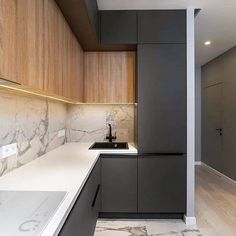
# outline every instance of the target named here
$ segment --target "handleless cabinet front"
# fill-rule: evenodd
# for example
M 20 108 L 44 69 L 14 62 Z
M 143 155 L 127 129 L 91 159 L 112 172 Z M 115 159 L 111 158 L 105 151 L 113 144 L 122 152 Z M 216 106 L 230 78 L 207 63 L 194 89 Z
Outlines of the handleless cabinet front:
M 186 153 L 186 137 L 187 131 L 186 126 L 187 122 L 186 105 L 186 44 L 143 44 L 138 46 L 138 117 L 137 121 L 138 149 L 139 153 Z
M 101 11 L 101 43 L 104 44 L 137 44 L 137 16 L 136 11 L 127 11 L 121 10 L 123 11 Z
M 138 159 L 138 213 L 185 213 L 186 207 L 186 155 L 158 155 L 154 156 L 150 155 L 141 155 Z
M 101 159 L 101 172 L 102 194 L 102 203 L 101 212 L 106 213 L 137 213 L 137 155 L 103 155 Z
M 142 11 L 138 11 L 138 44 L 147 43 L 186 43 L 186 10 L 144 10 Z

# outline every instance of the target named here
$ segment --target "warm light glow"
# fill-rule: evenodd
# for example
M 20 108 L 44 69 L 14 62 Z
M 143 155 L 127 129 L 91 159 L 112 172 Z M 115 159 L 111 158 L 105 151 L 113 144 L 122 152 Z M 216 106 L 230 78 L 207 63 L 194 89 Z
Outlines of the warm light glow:
M 0 87 L 6 88 L 12 90 L 25 93 L 28 94 L 37 96 L 50 99 L 58 101 L 72 104 L 76 104 L 77 103 L 66 100 L 62 99 L 47 95 L 45 95 L 38 93 L 34 92 L 19 88 L 15 87 L 8 86 L 6 85 L 2 85 L 1 83 Z
M 207 46 L 211 45 L 212 42 L 210 41 L 206 41 L 204 44 Z
M 28 90 L 17 87 L 5 85 L 4 84 L 0 84 L 0 87 L 8 89 L 15 91 L 20 92 L 31 95 L 34 95 L 39 97 L 46 98 L 62 102 L 77 105 L 134 105 L 134 103 L 85 103 L 67 100 L 65 99 L 55 97 L 48 95 L 41 94 L 36 92 L 28 91 Z

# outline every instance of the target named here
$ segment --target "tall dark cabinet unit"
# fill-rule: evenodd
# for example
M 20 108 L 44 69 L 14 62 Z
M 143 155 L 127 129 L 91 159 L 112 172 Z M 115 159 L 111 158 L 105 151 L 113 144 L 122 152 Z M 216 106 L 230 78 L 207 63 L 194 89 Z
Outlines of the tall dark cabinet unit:
M 117 11 L 101 11 L 101 43 L 104 44 L 137 44 L 137 12 L 135 11 L 125 11 L 123 10 L 119 11 L 115 10 Z
M 97 38 L 99 41 L 100 33 L 100 11 L 99 13 L 98 8 L 97 1 L 91 0 L 85 0 L 85 4 L 87 8 L 87 12 L 89 17 L 90 22 L 93 26 L 93 27 L 95 30 Z
M 137 91 L 138 95 L 137 128 L 138 164 L 138 213 L 177 213 L 184 214 L 186 210 L 186 140 L 187 130 L 186 126 L 187 122 L 186 101 L 186 38 L 186 12 L 181 10 L 173 11 L 138 11 L 138 47 L 137 51 L 138 59 L 138 81 Z
M 186 153 L 186 53 L 185 44 L 139 44 L 138 47 L 138 149 L 139 153 Z

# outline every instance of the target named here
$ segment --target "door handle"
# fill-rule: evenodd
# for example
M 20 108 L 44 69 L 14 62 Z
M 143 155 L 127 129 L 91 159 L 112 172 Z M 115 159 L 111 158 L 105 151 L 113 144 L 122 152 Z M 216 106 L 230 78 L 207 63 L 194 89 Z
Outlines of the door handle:
M 92 209 L 95 205 L 98 193 L 100 188 L 100 184 L 99 184 L 96 191 L 92 204 Z
M 220 136 L 222 136 L 222 128 L 218 128 L 215 130 L 220 132 Z

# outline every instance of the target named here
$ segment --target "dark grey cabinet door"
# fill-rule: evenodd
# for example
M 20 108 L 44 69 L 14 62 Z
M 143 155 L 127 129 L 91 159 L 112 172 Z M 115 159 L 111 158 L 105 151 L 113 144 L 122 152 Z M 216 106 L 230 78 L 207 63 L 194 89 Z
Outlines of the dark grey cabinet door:
M 100 179 L 100 161 L 98 161 L 92 172 L 83 189 L 79 196 L 68 217 L 59 235 L 62 236 L 76 236 L 80 235 L 87 236 L 93 236 L 98 216 L 98 212 L 100 211 L 101 198 Z
M 94 28 L 95 31 L 97 36 L 97 39 L 99 39 L 100 35 L 100 15 L 98 10 L 97 1 L 95 0 L 85 0 L 86 7 L 90 22 Z
M 137 16 L 136 11 L 101 11 L 101 43 L 106 44 L 136 44 L 137 42 Z
M 184 155 L 177 156 L 171 155 L 172 156 L 165 155 L 161 156 L 139 156 L 138 161 L 138 213 L 185 213 L 186 207 L 186 156 Z
M 147 10 L 145 11 L 138 11 L 138 43 L 186 43 L 186 10 Z
M 138 126 L 138 149 L 139 153 L 186 153 L 186 98 L 186 49 L 184 44 L 144 44 L 142 45 L 138 45 Z
M 101 212 L 108 213 L 137 213 L 137 156 L 127 155 L 103 155 L 101 159 L 101 172 L 102 194 L 102 205 Z

